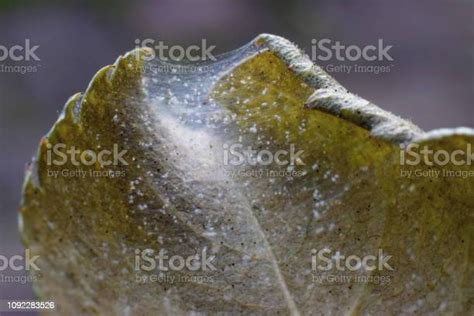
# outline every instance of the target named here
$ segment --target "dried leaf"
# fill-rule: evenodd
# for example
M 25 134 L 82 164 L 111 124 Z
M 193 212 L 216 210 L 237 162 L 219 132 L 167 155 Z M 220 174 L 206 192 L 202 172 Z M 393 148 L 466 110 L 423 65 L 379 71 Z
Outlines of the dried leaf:
M 40 297 L 56 301 L 60 313 L 115 314 L 156 313 L 160 314 L 221 313 L 316 315 L 335 314 L 470 314 L 473 304 L 474 169 L 471 164 L 432 166 L 422 163 L 413 166 L 400 164 L 400 145 L 416 144 L 450 152 L 474 144 L 474 131 L 466 128 L 425 132 L 413 125 L 348 92 L 284 38 L 263 34 L 243 48 L 220 57 L 216 62 L 199 64 L 200 71 L 188 72 L 193 65 L 170 65 L 150 57 L 146 49 L 135 50 L 98 72 L 84 94 L 76 94 L 67 102 L 62 115 L 42 141 L 25 181 L 20 223 L 24 243 L 38 256 L 41 277 L 34 287 Z M 314 269 L 315 250 L 327 249 L 348 256 L 389 255 L 391 270 L 322 271 Z M 70 158 L 64 166 L 47 163 L 55 143 L 95 152 L 115 147 L 126 152 L 124 158 L 128 164 L 76 166 Z M 136 268 L 137 258 L 147 249 L 188 258 L 196 254 L 210 256 L 215 269 L 183 269 L 147 272 Z M 249 148 L 261 152 L 262 161 L 243 159 L 244 163 L 237 164 L 232 149 Z M 267 165 L 267 159 L 282 150 L 293 152 L 291 164 L 276 160 Z M 434 171 L 454 173 L 459 176 L 418 176 L 414 174 Z M 351 277 L 349 281 L 327 279 L 331 275 Z M 163 279 L 151 281 L 151 274 Z

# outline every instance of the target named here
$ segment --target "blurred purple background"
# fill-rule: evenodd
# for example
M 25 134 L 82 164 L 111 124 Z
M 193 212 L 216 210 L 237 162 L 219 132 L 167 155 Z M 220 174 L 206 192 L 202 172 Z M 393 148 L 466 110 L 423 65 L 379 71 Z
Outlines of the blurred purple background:
M 236 48 L 248 42 L 260 33 L 272 33 L 289 38 L 310 54 L 311 40 L 327 38 L 348 45 L 354 44 L 361 45 L 376 44 L 379 39 L 394 47 L 389 51 L 394 60 L 386 64 L 393 65 L 389 73 L 333 73 L 332 75 L 351 91 L 400 116 L 410 119 L 424 129 L 474 125 L 473 88 L 473 63 L 474 0 L 458 0 L 336 1 L 268 1 L 192 0 L 168 1 L 80 1 L 66 4 L 61 1 L 0 1 L 0 45 L 9 46 L 23 43 L 29 38 L 32 45 L 41 45 L 35 52 L 41 60 L 22 64 L 37 66 L 37 72 L 21 74 L 0 72 L 0 127 L 1 131 L 0 208 L 0 254 L 7 256 L 23 253 L 17 228 L 17 213 L 25 165 L 35 151 L 39 140 L 52 126 L 68 97 L 76 92 L 85 90 L 89 81 L 98 69 L 113 62 L 117 56 L 135 47 L 135 39 L 151 38 L 172 45 L 185 45 L 198 44 L 205 38 L 209 45 L 216 45 L 215 53 L 222 53 Z M 0 298 L 28 298 L 32 296 L 30 285 L 0 283 Z M 342 64 L 335 60 L 326 64 Z M 8 60 L 0 63 L 15 65 Z

